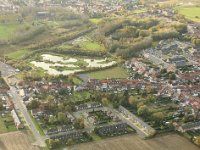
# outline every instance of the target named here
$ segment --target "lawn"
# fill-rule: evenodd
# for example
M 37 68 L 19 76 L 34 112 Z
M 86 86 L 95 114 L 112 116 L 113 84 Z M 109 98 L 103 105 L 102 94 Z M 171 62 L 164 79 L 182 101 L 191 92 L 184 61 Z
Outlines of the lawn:
M 191 7 L 187 6 L 189 7 L 184 6 L 182 7 L 177 7 L 178 12 L 183 15 L 188 19 L 192 20 L 193 21 L 200 22 L 200 7 L 197 7 L 193 6 L 195 7 Z
M 125 69 L 121 67 L 115 67 L 111 68 L 104 70 L 93 72 L 92 72 L 88 74 L 90 78 L 95 79 L 99 79 L 114 78 L 116 79 L 121 78 L 127 78 L 129 75 L 126 70 L 127 69 Z
M 9 39 L 12 35 L 17 29 L 19 26 L 19 24 L 0 24 L 0 39 L 3 40 L 1 39 L 5 40 L 3 39 Z
M 19 50 L 14 52 L 12 52 L 8 54 L 7 53 L 7 57 L 10 59 L 13 59 L 14 60 L 23 58 L 24 56 L 29 54 L 32 52 L 26 49 L 23 50 Z
M 80 44 L 80 45 L 83 49 L 87 50 L 96 51 L 105 51 L 105 49 L 104 45 L 97 43 L 99 42 L 91 41 L 86 41 Z

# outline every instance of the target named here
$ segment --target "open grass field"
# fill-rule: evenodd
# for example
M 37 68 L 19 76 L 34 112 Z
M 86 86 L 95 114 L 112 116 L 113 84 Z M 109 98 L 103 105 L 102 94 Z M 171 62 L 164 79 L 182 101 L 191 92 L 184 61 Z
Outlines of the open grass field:
M 200 7 L 193 6 L 189 7 L 188 5 L 188 7 L 184 6 L 180 7 L 177 7 L 178 12 L 183 15 L 188 19 L 193 21 L 200 22 Z
M 141 139 L 136 135 L 127 135 L 119 137 L 106 139 L 106 140 L 97 141 L 97 142 L 83 144 L 77 145 L 74 146 L 69 148 L 71 150 L 199 150 L 199 148 L 183 137 L 180 136 L 175 134 L 169 134 L 171 135 L 166 135 L 147 140 L 143 140 Z
M 39 148 L 32 145 L 31 143 L 33 142 L 30 135 L 27 134 L 23 132 L 17 131 L 16 132 L 1 134 L 0 135 L 0 150 L 39 150 Z
M 99 24 L 102 20 L 102 18 L 91 18 L 90 20 L 92 23 Z
M 0 37 L 1 41 L 3 39 L 8 39 L 13 35 L 11 34 L 15 34 L 13 33 L 18 29 L 20 25 L 18 24 L 0 24 Z
M 9 53 L 6 55 L 9 59 L 15 59 L 13 60 L 19 59 L 26 55 L 31 53 L 31 51 L 24 49 L 25 50 L 20 50 Z
M 120 67 L 114 67 L 112 68 L 111 68 L 104 70 L 93 72 L 89 73 L 88 76 L 93 79 L 99 79 L 114 78 L 126 78 L 128 77 L 128 73 L 127 72 L 124 68 Z
M 81 48 L 86 49 L 84 50 L 98 51 L 105 51 L 105 47 L 97 42 L 93 41 L 86 41 L 80 44 Z

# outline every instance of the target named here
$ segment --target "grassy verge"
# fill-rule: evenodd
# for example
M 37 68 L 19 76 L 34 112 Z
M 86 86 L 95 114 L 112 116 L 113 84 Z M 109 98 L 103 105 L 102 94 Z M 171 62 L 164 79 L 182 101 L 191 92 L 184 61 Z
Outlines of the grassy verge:
M 31 119 L 33 122 L 38 131 L 39 131 L 40 135 L 44 136 L 45 135 L 44 132 L 38 123 L 32 116 L 29 110 L 29 114 L 31 118 Z

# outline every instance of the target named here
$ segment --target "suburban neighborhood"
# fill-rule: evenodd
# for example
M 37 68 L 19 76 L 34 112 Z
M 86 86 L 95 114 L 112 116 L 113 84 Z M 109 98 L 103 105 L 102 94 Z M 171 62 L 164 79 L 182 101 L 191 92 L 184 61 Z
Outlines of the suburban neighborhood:
M 198 0 L 187 1 L 183 0 L 102 0 L 98 1 L 84 0 L 18 0 L 0 1 L 0 57 L 0 144 L 0 149 L 33 150 L 61 149 L 80 150 L 90 149 L 121 150 L 138 149 L 145 150 L 151 149 L 160 150 L 197 150 L 200 146 L 200 41 L 199 37 L 200 29 L 200 4 Z

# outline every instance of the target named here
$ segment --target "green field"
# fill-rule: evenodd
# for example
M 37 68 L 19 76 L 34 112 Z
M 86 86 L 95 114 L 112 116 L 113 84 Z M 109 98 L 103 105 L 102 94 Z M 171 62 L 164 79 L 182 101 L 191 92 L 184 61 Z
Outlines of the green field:
M 12 52 L 8 54 L 7 55 L 8 58 L 11 59 L 15 59 L 13 60 L 18 59 L 19 59 L 26 55 L 31 53 L 31 51 L 24 49 L 26 50 L 20 50 L 13 52 Z
M 4 39 L 2 40 L 8 39 L 13 35 L 19 26 L 19 24 L 0 24 L 0 38 L 1 40 Z
M 193 6 L 195 7 L 191 7 L 187 6 L 189 7 L 184 6 L 182 7 L 178 7 L 176 8 L 180 14 L 184 15 L 187 19 L 198 22 L 200 22 L 200 7 L 197 7 Z
M 102 20 L 102 18 L 91 18 L 90 20 L 92 23 L 99 24 Z
M 114 68 L 110 68 L 105 70 L 93 72 L 88 74 L 90 78 L 96 79 L 100 79 L 113 78 L 127 78 L 129 76 L 127 72 L 124 68 L 120 67 L 112 67 Z
M 86 41 L 80 44 L 81 48 L 86 49 L 84 50 L 98 51 L 105 51 L 105 47 L 101 44 L 97 43 L 99 42 L 91 41 Z

